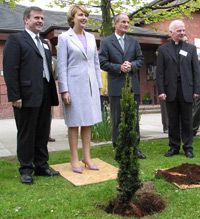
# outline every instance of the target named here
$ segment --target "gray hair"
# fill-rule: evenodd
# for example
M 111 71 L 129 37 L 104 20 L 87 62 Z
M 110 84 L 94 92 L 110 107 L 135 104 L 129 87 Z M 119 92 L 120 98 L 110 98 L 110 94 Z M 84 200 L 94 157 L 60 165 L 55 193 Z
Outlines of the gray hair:
M 171 22 L 169 26 L 169 31 L 173 32 L 174 30 L 174 25 L 180 23 L 184 24 L 184 22 L 180 20 L 175 20 Z
M 123 13 L 119 13 L 115 15 L 113 19 L 114 22 L 119 22 L 119 18 L 121 14 L 122 16 L 122 14 L 127 16 L 128 18 L 128 15 Z

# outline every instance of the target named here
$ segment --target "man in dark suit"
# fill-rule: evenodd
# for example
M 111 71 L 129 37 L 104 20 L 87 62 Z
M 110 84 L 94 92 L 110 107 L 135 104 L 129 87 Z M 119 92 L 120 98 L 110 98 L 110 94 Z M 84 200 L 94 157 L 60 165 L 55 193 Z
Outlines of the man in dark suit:
M 192 126 L 192 111 L 193 99 L 199 96 L 200 90 L 200 74 L 198 61 L 196 47 L 190 44 L 183 41 L 185 34 L 185 26 L 183 22 L 179 20 L 176 20 L 170 23 L 169 29 L 171 36 L 171 40 L 167 43 L 163 45 L 158 49 L 157 70 L 157 82 L 159 98 L 166 101 L 169 123 L 169 142 L 170 150 L 164 155 L 168 157 L 179 154 L 181 139 L 183 142 L 183 149 L 187 158 L 192 158 L 194 157 L 192 145 L 193 139 Z
M 193 120 L 193 136 L 196 136 L 200 125 L 200 96 L 195 102 L 193 106 L 193 114 L 192 112 Z
M 53 55 L 52 58 L 52 68 L 55 81 L 56 79 L 57 81 L 57 60 Z M 55 139 L 51 137 L 51 127 L 52 119 L 53 111 L 53 107 L 51 107 L 51 111 L 50 122 L 50 128 L 48 142 L 53 142 L 57 141 Z M 52 45 L 49 39 L 44 39 L 48 44 L 49 47 L 52 54 Z
M 143 64 L 144 59 L 141 50 L 140 46 L 136 38 L 126 35 L 129 25 L 129 17 L 125 14 L 117 14 L 114 18 L 115 33 L 101 40 L 100 50 L 99 54 L 100 62 L 101 69 L 108 72 L 108 91 L 110 106 L 112 121 L 112 137 L 113 147 L 116 147 L 117 138 L 119 135 L 119 131 L 118 127 L 120 123 L 120 119 L 121 111 L 120 102 L 122 91 L 122 89 L 125 85 L 126 75 L 132 78 L 132 90 L 134 94 L 134 98 L 137 103 L 137 123 L 136 128 L 139 137 L 139 134 L 138 110 L 139 106 L 140 92 L 138 74 L 138 70 Z M 138 157 L 142 159 L 147 158 L 139 149 L 138 153 Z
M 35 7 L 30 7 L 25 10 L 24 15 L 25 31 L 21 33 L 12 34 L 8 37 L 3 54 L 3 65 L 4 75 L 7 87 L 8 101 L 12 102 L 17 129 L 17 154 L 20 165 L 19 171 L 21 175 L 21 182 L 27 184 L 32 184 L 33 180 L 31 175 L 34 170 L 36 176 L 50 176 L 59 175 L 59 172 L 50 170 L 47 162 L 49 158 L 48 153 L 47 144 L 49 135 L 50 119 L 51 105 L 58 105 L 58 100 L 55 82 L 53 77 L 51 61 L 51 54 L 47 42 L 40 38 L 39 39 L 39 34 L 42 29 L 44 16 L 42 9 Z
M 192 113 L 193 121 L 193 136 L 196 136 L 197 133 L 200 125 L 200 97 L 199 97 L 194 101 Z M 200 58 L 198 53 L 199 68 L 200 66 Z

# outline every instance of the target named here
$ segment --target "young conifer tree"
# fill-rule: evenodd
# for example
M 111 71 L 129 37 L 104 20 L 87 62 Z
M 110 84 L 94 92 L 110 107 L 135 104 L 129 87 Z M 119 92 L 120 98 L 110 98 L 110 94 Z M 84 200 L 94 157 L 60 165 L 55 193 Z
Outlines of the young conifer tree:
M 131 77 L 128 83 L 128 75 L 126 78 L 126 82 L 125 86 L 122 90 L 122 98 L 120 103 L 121 107 L 121 122 L 119 126 L 119 131 L 120 133 L 117 142 L 116 153 L 115 158 L 119 165 L 119 169 L 117 181 L 118 181 L 118 199 L 123 203 L 129 203 L 137 190 L 141 187 L 141 182 L 139 178 L 139 173 L 138 150 L 138 136 L 136 130 L 136 122 L 137 120 L 135 106 L 136 108 L 136 103 L 134 100 L 134 93 L 131 92 Z

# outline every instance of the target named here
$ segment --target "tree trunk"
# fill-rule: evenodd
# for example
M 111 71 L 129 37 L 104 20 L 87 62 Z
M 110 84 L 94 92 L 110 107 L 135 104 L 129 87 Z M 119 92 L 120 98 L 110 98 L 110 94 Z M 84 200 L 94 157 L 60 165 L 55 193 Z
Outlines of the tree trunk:
M 114 29 L 112 27 L 112 20 L 110 12 L 111 14 L 111 4 L 110 0 L 101 0 L 101 4 L 102 16 L 102 31 L 101 33 L 103 36 L 104 37 L 108 36 L 112 34 Z

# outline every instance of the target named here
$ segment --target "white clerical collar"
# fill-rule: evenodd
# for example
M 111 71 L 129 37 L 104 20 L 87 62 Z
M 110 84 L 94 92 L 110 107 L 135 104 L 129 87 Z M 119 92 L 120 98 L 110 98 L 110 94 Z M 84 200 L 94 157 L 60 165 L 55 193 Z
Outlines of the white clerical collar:
M 122 36 L 118 35 L 115 31 L 115 36 L 116 36 L 118 40 L 122 37 L 124 39 L 125 38 L 125 34 Z

